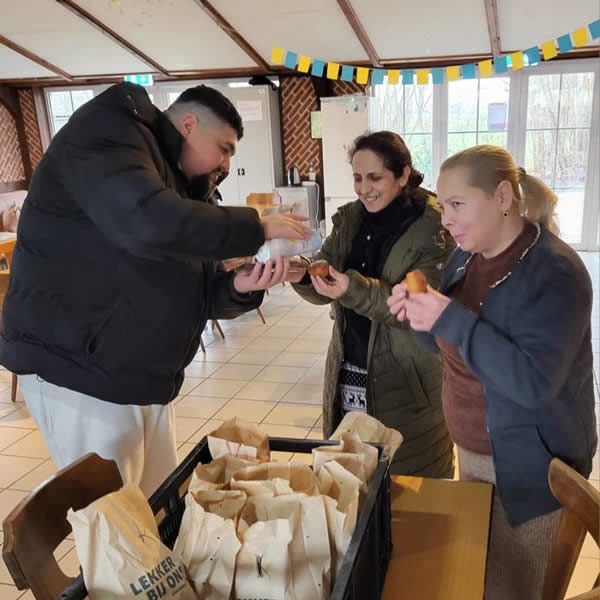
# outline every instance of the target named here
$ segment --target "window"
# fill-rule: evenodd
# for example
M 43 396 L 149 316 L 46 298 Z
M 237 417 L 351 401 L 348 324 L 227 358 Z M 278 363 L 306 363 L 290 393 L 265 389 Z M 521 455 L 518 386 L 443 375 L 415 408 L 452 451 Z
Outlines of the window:
M 561 235 L 566 242 L 577 244 L 582 243 L 586 178 L 592 121 L 592 107 L 594 80 L 594 72 L 578 72 L 535 75 L 529 75 L 525 149 L 525 167 L 528 172 L 539 177 L 558 194 L 559 200 L 557 211 Z
M 507 76 L 500 78 L 476 79 L 452 81 L 448 83 L 448 133 L 447 156 L 452 155 L 468 147 L 480 144 L 493 144 L 507 147 L 509 95 L 510 91 L 510 80 Z
M 432 162 L 433 146 L 433 84 L 424 85 L 389 85 L 385 84 L 374 86 L 374 94 L 378 101 L 378 108 L 375 116 L 374 129 L 385 129 L 393 131 L 401 135 L 409 148 L 415 168 L 423 172 L 425 177 L 424 184 L 428 188 L 434 184 Z
M 75 89 L 77 90 L 59 91 L 48 91 L 48 100 L 50 112 L 50 117 L 52 125 L 52 133 L 56 134 L 60 129 L 68 120 L 75 110 L 94 97 L 94 91 L 90 89 Z

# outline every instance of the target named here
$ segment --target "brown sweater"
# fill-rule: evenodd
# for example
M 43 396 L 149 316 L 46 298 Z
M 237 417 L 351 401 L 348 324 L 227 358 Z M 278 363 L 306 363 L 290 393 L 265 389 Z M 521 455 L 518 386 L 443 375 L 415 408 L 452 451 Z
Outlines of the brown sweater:
M 486 402 L 483 386 L 467 367 L 458 349 L 446 343 L 442 338 L 438 337 L 436 341 L 441 350 L 443 363 L 443 387 L 442 396 L 444 412 L 450 434 L 454 442 L 459 446 L 475 453 L 488 455 L 492 454 L 486 423 Z M 536 227 L 528 222 L 522 232 L 508 248 L 496 257 L 486 259 L 479 254 L 474 254 L 467 266 L 465 276 L 450 290 L 449 295 L 469 309 L 478 313 L 491 286 L 507 274 L 525 251 L 534 241 L 536 234 Z

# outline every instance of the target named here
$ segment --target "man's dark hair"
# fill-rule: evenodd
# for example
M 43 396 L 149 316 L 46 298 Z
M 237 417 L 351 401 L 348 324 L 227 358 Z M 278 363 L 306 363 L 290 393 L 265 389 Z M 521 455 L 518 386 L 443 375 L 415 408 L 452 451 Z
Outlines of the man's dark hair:
M 203 85 L 199 85 L 185 90 L 171 106 L 188 103 L 198 104 L 204 106 L 212 111 L 216 117 L 233 128 L 236 132 L 239 140 L 243 138 L 243 126 L 242 119 L 232 102 L 216 89 Z

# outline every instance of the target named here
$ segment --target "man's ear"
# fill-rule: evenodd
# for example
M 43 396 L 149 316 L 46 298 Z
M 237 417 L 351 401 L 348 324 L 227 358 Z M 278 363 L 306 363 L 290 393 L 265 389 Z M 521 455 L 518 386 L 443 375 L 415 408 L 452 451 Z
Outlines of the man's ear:
M 184 116 L 181 120 L 181 124 L 180 133 L 185 137 L 189 136 L 198 123 L 198 119 L 194 114 L 189 113 Z

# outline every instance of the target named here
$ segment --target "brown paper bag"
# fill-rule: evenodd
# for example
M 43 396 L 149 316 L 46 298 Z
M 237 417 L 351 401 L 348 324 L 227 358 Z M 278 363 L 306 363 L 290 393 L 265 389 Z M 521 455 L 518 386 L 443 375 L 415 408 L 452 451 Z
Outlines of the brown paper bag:
M 278 520 L 287 521 L 291 529 L 291 539 L 286 547 L 288 554 L 288 580 L 279 582 L 285 590 L 285 600 L 300 600 L 305 599 L 324 600 L 329 597 L 331 586 L 331 555 L 325 508 L 322 497 L 295 493 L 274 498 L 259 496 L 250 498 L 242 514 L 238 530 L 244 540 L 248 539 L 248 532 L 262 523 L 271 523 Z M 236 597 L 241 599 L 246 584 L 256 585 L 251 581 L 255 574 L 243 571 L 246 558 L 244 541 L 238 559 L 238 572 L 236 576 Z M 267 568 L 263 557 L 261 561 L 261 568 Z
M 237 528 L 238 518 L 245 505 L 247 500 L 247 496 L 243 491 L 233 490 L 211 490 L 207 491 L 190 492 L 198 504 L 202 506 L 205 511 L 215 514 L 225 519 L 232 519 Z
M 346 414 L 334 432 L 330 437 L 331 440 L 342 439 L 342 434 L 346 432 L 352 432 L 356 433 L 361 441 L 367 443 L 376 443 L 384 446 L 383 457 L 389 460 L 391 460 L 403 441 L 401 433 L 394 429 L 389 428 L 373 417 L 365 413 L 358 411 L 353 411 Z
M 257 599 L 280 600 L 288 600 L 292 584 L 291 573 L 292 566 L 289 546 L 299 519 L 300 509 L 287 518 L 283 518 L 254 522 L 250 526 L 245 522 L 243 512 L 238 527 L 238 537 L 242 544 L 237 556 L 234 588 L 235 592 L 234 596 L 235 600 Z
M 255 464 L 257 462 L 226 454 L 206 464 L 199 464 L 194 470 L 188 491 L 192 492 L 204 490 L 218 490 L 227 488 L 233 473 L 245 467 Z
M 236 557 L 241 545 L 238 539 L 234 522 L 218 515 L 207 512 L 195 499 L 193 494 L 188 493 L 185 500 L 186 507 L 173 552 L 180 556 L 186 567 L 188 576 L 199 600 L 229 600 L 233 586 Z
M 185 568 L 180 558 L 161 543 L 153 513 L 144 495 L 136 485 L 126 485 L 118 491 L 104 496 L 80 511 L 69 511 L 68 519 L 72 526 L 77 551 L 90 600 L 111 600 L 139 597 L 148 600 L 168 599 L 183 600 L 192 600 L 197 597 L 187 579 Z
M 240 458 L 257 460 L 261 462 L 269 461 L 270 456 L 268 436 L 256 425 L 244 421 L 236 417 L 225 422 L 208 436 L 208 443 L 210 452 L 213 459 L 229 454 Z
M 378 452 L 376 448 L 369 444 L 362 442 L 356 433 L 352 432 L 343 432 L 341 436 L 340 444 L 336 446 L 323 446 L 313 449 L 312 453 L 313 457 L 313 468 L 317 476 L 320 471 L 322 464 L 330 460 L 335 460 L 345 468 L 361 480 L 363 483 L 361 490 L 366 496 L 368 482 L 369 482 L 376 470 L 378 461 Z
M 231 489 L 242 490 L 249 496 L 265 495 L 270 496 L 278 496 L 295 492 L 311 495 L 319 494 L 319 484 L 316 475 L 309 466 L 301 463 L 268 462 L 250 466 L 236 472 L 232 477 L 230 484 Z
M 318 476 L 320 485 L 321 493 L 326 496 L 324 500 L 330 541 L 332 552 L 332 572 L 337 574 L 342 563 L 354 531 L 357 520 L 361 480 L 345 469 L 335 461 L 330 461 L 323 464 Z

